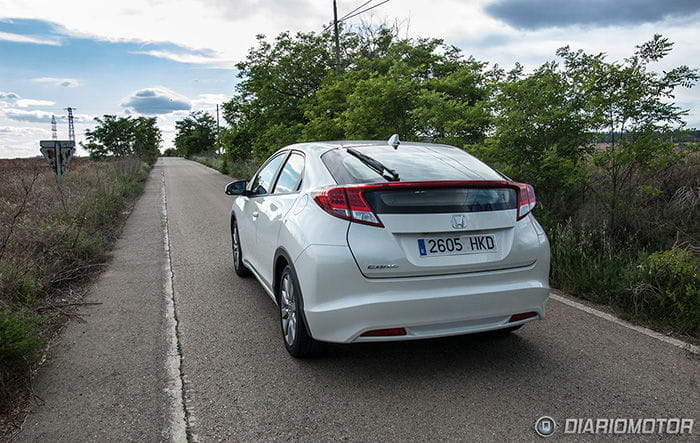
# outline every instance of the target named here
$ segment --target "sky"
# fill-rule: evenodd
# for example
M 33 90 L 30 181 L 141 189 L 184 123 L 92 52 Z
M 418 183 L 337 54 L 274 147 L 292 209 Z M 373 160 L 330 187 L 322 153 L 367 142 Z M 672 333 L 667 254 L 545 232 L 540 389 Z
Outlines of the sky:
M 69 138 L 65 107 L 74 107 L 77 141 L 83 140 L 85 130 L 95 126 L 94 118 L 105 114 L 155 116 L 164 136 L 163 150 L 172 146 L 176 122 L 194 110 L 216 114 L 216 106 L 231 98 L 237 80 L 235 66 L 255 43 L 256 35 L 263 34 L 271 38 L 284 31 L 320 32 L 332 19 L 332 0 L 97 0 L 89 1 L 0 0 L 0 158 L 38 156 L 39 140 L 51 138 L 51 115 L 57 118 L 59 139 Z M 657 65 L 659 71 L 685 64 L 693 68 L 700 67 L 697 45 L 700 39 L 700 0 L 391 0 L 347 22 L 399 23 L 403 37 L 438 37 L 462 49 L 465 55 L 509 69 L 518 61 L 530 70 L 555 58 L 555 49 L 566 45 L 592 53 L 606 52 L 609 60 L 621 60 L 634 52 L 636 46 L 661 33 L 675 43 L 673 53 Z M 700 128 L 700 85 L 694 88 L 677 90 L 676 102 L 690 113 L 685 119 L 689 128 Z M 337 0 L 340 17 L 362 5 L 367 0 Z M 372 0 L 367 6 L 378 5 L 382 0 Z

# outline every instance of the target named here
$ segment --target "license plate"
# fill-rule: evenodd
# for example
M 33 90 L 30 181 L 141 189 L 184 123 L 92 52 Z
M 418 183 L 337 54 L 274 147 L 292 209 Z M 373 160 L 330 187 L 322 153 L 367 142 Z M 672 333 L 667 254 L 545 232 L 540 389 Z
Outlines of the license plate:
M 417 240 L 420 257 L 432 256 L 453 255 L 457 255 L 479 253 L 496 252 L 497 250 L 495 239 L 493 235 L 469 235 L 465 236 L 452 236 L 440 237 L 422 238 Z

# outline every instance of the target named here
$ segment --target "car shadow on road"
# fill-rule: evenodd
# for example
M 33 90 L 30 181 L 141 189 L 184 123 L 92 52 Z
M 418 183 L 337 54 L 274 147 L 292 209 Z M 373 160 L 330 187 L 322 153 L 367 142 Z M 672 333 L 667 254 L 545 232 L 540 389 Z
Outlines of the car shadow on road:
M 423 371 L 427 369 L 437 372 L 480 370 L 487 367 L 492 371 L 501 369 L 510 372 L 530 369 L 533 361 L 542 361 L 544 354 L 536 343 L 532 342 L 518 332 L 508 334 L 493 332 L 423 340 L 395 342 L 361 343 L 348 345 L 324 344 L 322 354 L 314 359 L 312 364 L 316 366 L 335 366 L 339 363 L 353 363 L 347 366 L 374 370 L 380 372 L 384 369 L 393 370 L 398 366 L 405 371 L 413 369 Z

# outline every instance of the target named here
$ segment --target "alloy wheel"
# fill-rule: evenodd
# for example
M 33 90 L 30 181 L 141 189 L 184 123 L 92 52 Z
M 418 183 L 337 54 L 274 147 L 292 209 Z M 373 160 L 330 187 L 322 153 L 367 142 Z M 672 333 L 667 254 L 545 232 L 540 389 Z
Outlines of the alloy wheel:
M 290 278 L 289 273 L 285 273 L 282 278 L 280 293 L 280 305 L 282 328 L 284 339 L 288 346 L 292 346 L 296 340 L 297 326 L 297 305 L 294 292 L 294 286 Z

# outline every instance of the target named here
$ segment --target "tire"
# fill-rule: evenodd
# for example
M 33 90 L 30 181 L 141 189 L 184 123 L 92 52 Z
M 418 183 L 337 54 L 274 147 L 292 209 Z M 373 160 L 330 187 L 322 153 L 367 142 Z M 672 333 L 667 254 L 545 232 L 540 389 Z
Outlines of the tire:
M 320 343 L 312 338 L 307 331 L 303 313 L 303 304 L 302 295 L 297 281 L 296 276 L 291 267 L 288 264 L 283 270 L 279 281 L 277 297 L 280 315 L 280 322 L 283 341 L 288 352 L 293 356 L 299 358 L 310 357 L 318 354 L 320 349 Z
M 237 223 L 234 219 L 232 226 L 232 247 L 233 261 L 234 267 L 236 274 L 240 277 L 247 277 L 251 275 L 250 270 L 243 264 L 242 259 L 242 251 L 240 243 L 239 231 L 238 230 Z

